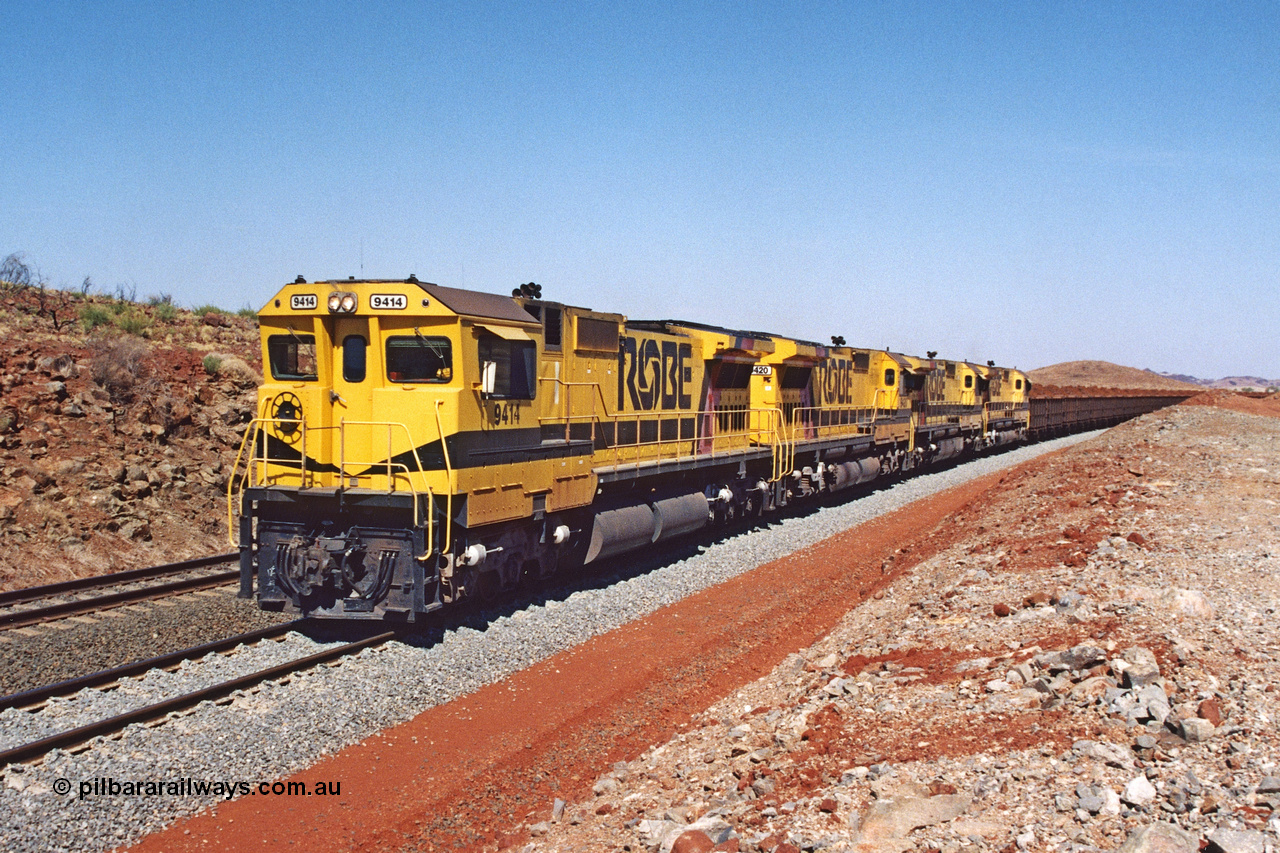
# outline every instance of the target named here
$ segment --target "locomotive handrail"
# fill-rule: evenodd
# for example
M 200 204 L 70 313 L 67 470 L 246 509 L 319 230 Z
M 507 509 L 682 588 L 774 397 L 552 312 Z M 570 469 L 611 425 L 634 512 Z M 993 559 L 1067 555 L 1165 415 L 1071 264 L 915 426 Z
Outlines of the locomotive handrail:
M 878 408 L 861 406 L 811 406 L 792 409 L 792 431 L 801 426 L 812 430 L 814 438 L 834 437 L 870 434 L 870 428 L 878 418 Z M 859 413 L 869 413 L 868 417 L 861 417 Z
M 246 429 L 239 446 L 227 484 L 227 499 L 228 541 L 233 546 L 238 546 L 234 535 L 235 528 L 234 497 L 237 478 L 236 474 L 247 443 L 251 433 L 256 433 L 256 427 L 257 419 L 255 418 Z M 244 476 L 248 476 L 247 469 Z
M 724 451 L 721 446 L 726 438 L 733 444 L 735 439 L 747 444 L 753 439 L 763 438 L 771 449 L 773 473 L 771 482 L 778 482 L 793 466 L 794 442 L 782 411 L 776 407 L 747 408 L 730 412 L 714 409 L 662 413 L 637 412 L 633 413 L 611 412 L 599 382 L 571 382 L 555 376 L 543 376 L 538 379 L 567 389 L 559 413 L 539 417 L 539 425 L 564 421 L 564 439 L 570 440 L 572 423 L 588 423 L 591 428 L 589 439 L 595 445 L 598 424 L 609 423 L 613 426 L 612 465 L 616 467 L 624 462 L 621 452 L 630 448 L 639 452 L 645 448 L 659 447 L 656 461 L 678 461 L 691 458 L 715 458 Z M 678 425 L 676 438 L 641 441 L 641 423 L 677 419 L 693 418 L 696 423 L 707 423 L 708 419 L 729 417 L 733 415 L 742 416 L 744 427 L 730 432 L 715 431 L 689 436 L 681 434 Z M 574 388 L 588 388 L 595 392 L 591 397 L 590 413 L 572 414 L 572 396 Z M 706 445 L 709 452 L 662 454 L 661 447 L 672 444 L 679 445 L 687 441 L 696 447 Z M 623 443 L 618 440 L 620 424 L 633 421 L 635 425 L 636 441 Z
M 963 417 L 976 417 L 980 419 L 984 416 L 985 411 L 963 403 L 947 402 L 936 403 L 922 400 L 920 412 L 924 426 L 943 424 L 960 424 Z M 940 410 L 935 414 L 930 412 L 932 410 Z
M 228 539 L 235 546 L 235 494 L 258 483 L 257 471 L 272 463 L 290 463 L 295 460 L 269 456 L 264 437 L 261 457 L 256 452 L 258 434 L 266 435 L 264 424 L 297 424 L 299 430 L 300 458 L 298 462 L 299 488 L 305 488 L 307 481 L 307 434 L 311 431 L 338 430 L 340 438 L 339 488 L 346 488 L 347 471 L 345 426 L 384 426 L 388 429 L 387 492 L 394 492 L 396 481 L 401 473 L 413 498 L 415 527 L 420 524 L 420 505 L 418 488 L 413 484 L 413 471 L 404 463 L 391 462 L 391 437 L 393 429 L 397 427 L 404 430 L 420 474 L 426 471 L 411 432 L 405 424 L 399 422 L 342 420 L 336 427 L 311 427 L 302 419 L 270 418 L 260 416 L 253 418 L 247 426 L 237 451 L 227 486 Z M 445 448 L 446 472 L 452 473 Z M 243 473 L 237 476 L 242 460 L 245 464 Z M 375 462 L 363 463 L 372 468 Z
M 435 417 L 441 444 L 443 460 L 449 485 L 446 501 L 446 525 L 444 541 L 441 550 L 442 554 L 447 553 L 451 545 L 452 532 L 451 527 L 453 515 L 452 509 L 453 497 L 453 472 L 446 439 L 444 435 L 442 419 L 440 410 L 444 400 L 435 399 Z M 432 505 L 432 513 L 434 516 L 434 505 Z
M 602 415 L 596 411 L 594 399 L 591 413 L 541 416 L 540 425 L 564 420 L 567 441 L 572 423 L 588 423 L 591 427 L 591 442 L 595 443 L 598 425 L 608 423 L 612 428 L 609 464 L 616 467 L 633 461 L 675 462 L 690 459 L 716 458 L 722 454 L 749 448 L 754 443 L 767 444 L 773 457 L 774 482 L 783 475 L 790 444 L 781 411 L 775 407 L 743 409 L 731 411 L 712 409 L 661 412 L 609 413 L 597 383 L 569 383 L 554 377 L 542 378 L 567 387 L 594 387 L 607 411 Z M 691 419 L 704 425 L 717 419 L 741 419 L 742 427 L 729 430 L 696 431 L 691 435 L 682 431 L 679 422 Z M 658 424 L 659 437 L 651 440 L 642 440 L 642 424 Z M 676 436 L 662 439 L 660 425 L 664 422 L 676 421 Z M 620 441 L 621 425 L 634 424 L 635 440 Z M 624 459 L 625 451 L 635 451 L 635 459 Z M 691 449 L 686 453 L 678 449 L 687 442 Z M 663 450 L 674 445 L 677 451 L 668 453 Z M 656 453 L 645 453 L 651 449 L 656 449 Z
M 300 486 L 305 483 L 306 471 L 306 423 L 300 419 L 265 418 L 260 416 L 252 419 L 247 425 L 230 472 L 227 485 L 228 535 L 230 543 L 235 547 L 235 520 L 234 497 L 236 489 L 237 475 L 241 460 L 245 458 L 245 471 L 239 479 L 241 483 L 241 489 L 256 482 L 253 473 L 256 465 L 260 464 L 264 465 L 272 461 L 291 461 L 289 460 L 274 460 L 267 455 L 265 437 L 263 441 L 263 455 L 260 460 L 252 450 L 248 459 L 244 454 L 252 438 L 252 445 L 256 446 L 257 435 L 262 432 L 261 425 L 266 422 L 279 423 L 294 423 L 300 425 L 301 437 Z M 265 409 L 265 401 L 260 408 Z
M 571 382 L 555 376 L 539 377 L 540 381 L 550 382 L 567 389 L 561 410 L 567 413 L 539 417 L 539 425 L 563 420 L 565 424 L 565 441 L 571 438 L 570 426 L 576 422 L 590 423 L 591 429 L 590 439 L 594 445 L 598 423 L 609 422 L 613 427 L 613 442 L 611 446 L 614 466 L 621 464 L 620 450 L 637 449 L 692 442 L 696 445 L 710 441 L 710 453 L 675 454 L 669 457 L 672 461 L 688 458 L 716 457 L 722 450 L 718 449 L 722 439 L 748 439 L 764 434 L 779 460 L 775 460 L 775 469 L 780 467 L 779 462 L 785 455 L 785 421 L 776 407 L 744 409 L 729 413 L 716 409 L 675 412 L 636 413 L 610 412 L 599 382 Z M 742 429 L 731 432 L 716 432 L 693 436 L 681 435 L 677 425 L 677 436 L 672 439 L 640 440 L 640 424 L 646 422 L 661 422 L 665 419 L 693 418 L 697 422 L 727 414 L 742 414 L 746 423 Z M 593 389 L 590 413 L 572 414 L 571 396 L 573 389 L 581 387 Z M 618 425 L 634 420 L 636 426 L 636 441 L 623 443 L 618 440 Z M 770 423 L 751 426 L 751 414 L 768 413 Z M 658 461 L 664 461 L 664 454 L 658 453 Z M 597 399 L 602 411 L 596 411 Z
M 881 388 L 876 388 L 873 394 L 872 402 L 873 410 L 871 421 L 873 425 L 878 418 L 881 407 L 879 403 L 882 395 L 887 398 L 888 394 L 887 389 Z
M 796 442 L 793 430 L 789 435 L 782 436 L 780 440 L 775 442 L 776 449 L 773 458 L 773 476 L 769 482 L 775 483 L 780 481 L 790 473 L 795 467 Z M 777 415 L 776 423 L 780 423 L 783 429 L 786 429 L 785 417 L 780 409 L 774 408 Z
M 594 443 L 596 436 L 596 424 L 609 421 L 615 425 L 614 456 L 617 464 L 616 449 L 657 446 L 689 440 L 698 441 L 712 440 L 711 457 L 718 453 L 715 447 L 717 437 L 741 438 L 762 433 L 769 436 L 771 445 L 785 443 L 785 418 L 777 407 L 741 409 L 731 413 L 716 409 L 672 412 L 611 412 L 599 382 L 571 382 L 556 376 L 542 376 L 539 381 L 552 383 L 567 390 L 559 413 L 539 417 L 540 425 L 561 421 L 565 422 L 565 440 L 571 439 L 570 426 L 576 422 L 591 423 L 590 440 Z M 752 413 L 768 413 L 770 417 L 769 425 L 748 426 L 728 434 L 722 432 L 691 437 L 678 435 L 675 439 L 660 439 L 649 442 L 640 442 L 638 425 L 643 422 L 675 418 L 692 418 L 706 422 L 706 418 L 729 414 L 745 415 L 749 424 Z M 574 388 L 587 388 L 593 390 L 590 413 L 572 414 L 572 393 Z M 617 442 L 616 424 L 633 419 L 637 424 L 637 441 L 624 444 Z M 695 453 L 690 456 L 708 455 Z M 600 409 L 595 408 L 598 400 Z
M 567 389 L 564 399 L 563 408 L 565 415 L 539 416 L 539 425 L 549 420 L 554 421 L 563 419 L 565 423 L 565 441 L 571 439 L 570 425 L 573 421 L 588 419 L 592 427 L 591 440 L 594 444 L 595 437 L 595 426 L 597 415 L 595 404 L 598 397 L 604 418 L 617 417 L 617 413 L 610 413 L 599 382 L 572 382 L 566 381 L 557 376 L 539 377 L 539 381 L 550 382 Z M 573 415 L 571 403 L 572 399 L 572 390 L 579 387 L 584 387 L 592 389 L 596 392 L 591 401 L 591 413 L 587 415 Z
M 412 434 L 407 425 L 401 422 L 379 421 L 349 421 L 344 418 L 339 423 L 339 489 L 345 489 L 348 476 L 346 454 L 346 426 L 383 426 L 387 428 L 387 460 L 385 464 L 388 494 L 395 491 L 396 474 L 403 472 L 407 486 L 413 497 L 414 526 L 420 525 L 418 491 L 413 482 L 413 471 L 404 463 L 392 463 L 392 438 L 393 429 L 398 427 L 404 431 L 415 461 L 418 473 L 426 473 Z M 365 463 L 357 461 L 353 465 L 363 464 L 370 468 L 374 467 L 376 463 L 372 461 Z M 319 427 L 320 431 L 334 427 Z

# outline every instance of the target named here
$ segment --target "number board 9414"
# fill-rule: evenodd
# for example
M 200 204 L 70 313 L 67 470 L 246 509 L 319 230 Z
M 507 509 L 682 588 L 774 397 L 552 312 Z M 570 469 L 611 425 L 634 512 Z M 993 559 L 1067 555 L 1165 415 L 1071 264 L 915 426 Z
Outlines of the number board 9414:
M 374 310 L 404 310 L 407 306 L 407 297 L 403 294 L 374 294 L 370 296 L 370 308 Z

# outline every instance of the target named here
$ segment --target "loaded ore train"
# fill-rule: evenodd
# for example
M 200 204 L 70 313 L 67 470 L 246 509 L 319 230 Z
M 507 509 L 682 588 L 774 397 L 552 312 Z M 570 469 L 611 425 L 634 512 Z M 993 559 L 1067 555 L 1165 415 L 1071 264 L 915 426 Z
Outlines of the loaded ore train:
M 1113 423 L 1174 401 L 1167 398 L 1107 398 L 1093 408 L 1087 399 L 1032 401 L 1026 374 L 1009 368 L 815 342 L 680 321 L 643 321 L 544 300 L 535 284 L 504 296 L 438 286 L 410 277 L 406 280 L 296 281 L 284 287 L 259 313 L 265 379 L 228 488 L 229 532 L 241 555 L 241 595 L 256 595 L 260 606 L 319 618 L 409 621 L 463 599 L 492 597 L 522 582 L 653 545 L 703 528 L 758 517 L 797 502 L 1051 434 Z

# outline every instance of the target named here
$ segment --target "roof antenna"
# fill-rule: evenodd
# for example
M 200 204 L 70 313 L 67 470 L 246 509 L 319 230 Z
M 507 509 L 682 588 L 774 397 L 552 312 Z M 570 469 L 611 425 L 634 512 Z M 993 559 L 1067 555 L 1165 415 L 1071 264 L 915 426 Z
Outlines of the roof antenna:
M 364 239 L 365 238 L 361 237 L 360 244 L 360 269 L 361 279 L 365 278 L 364 277 L 363 255 L 364 245 Z

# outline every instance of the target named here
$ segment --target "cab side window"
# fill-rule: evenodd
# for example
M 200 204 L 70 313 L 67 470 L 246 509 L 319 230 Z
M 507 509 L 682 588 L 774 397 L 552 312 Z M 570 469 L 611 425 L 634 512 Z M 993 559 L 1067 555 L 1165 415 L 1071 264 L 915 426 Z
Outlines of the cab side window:
M 533 400 L 536 393 L 536 344 L 532 341 L 504 339 L 492 334 L 483 333 L 478 340 L 478 352 L 482 381 L 486 388 L 486 397 L 493 398 Z

